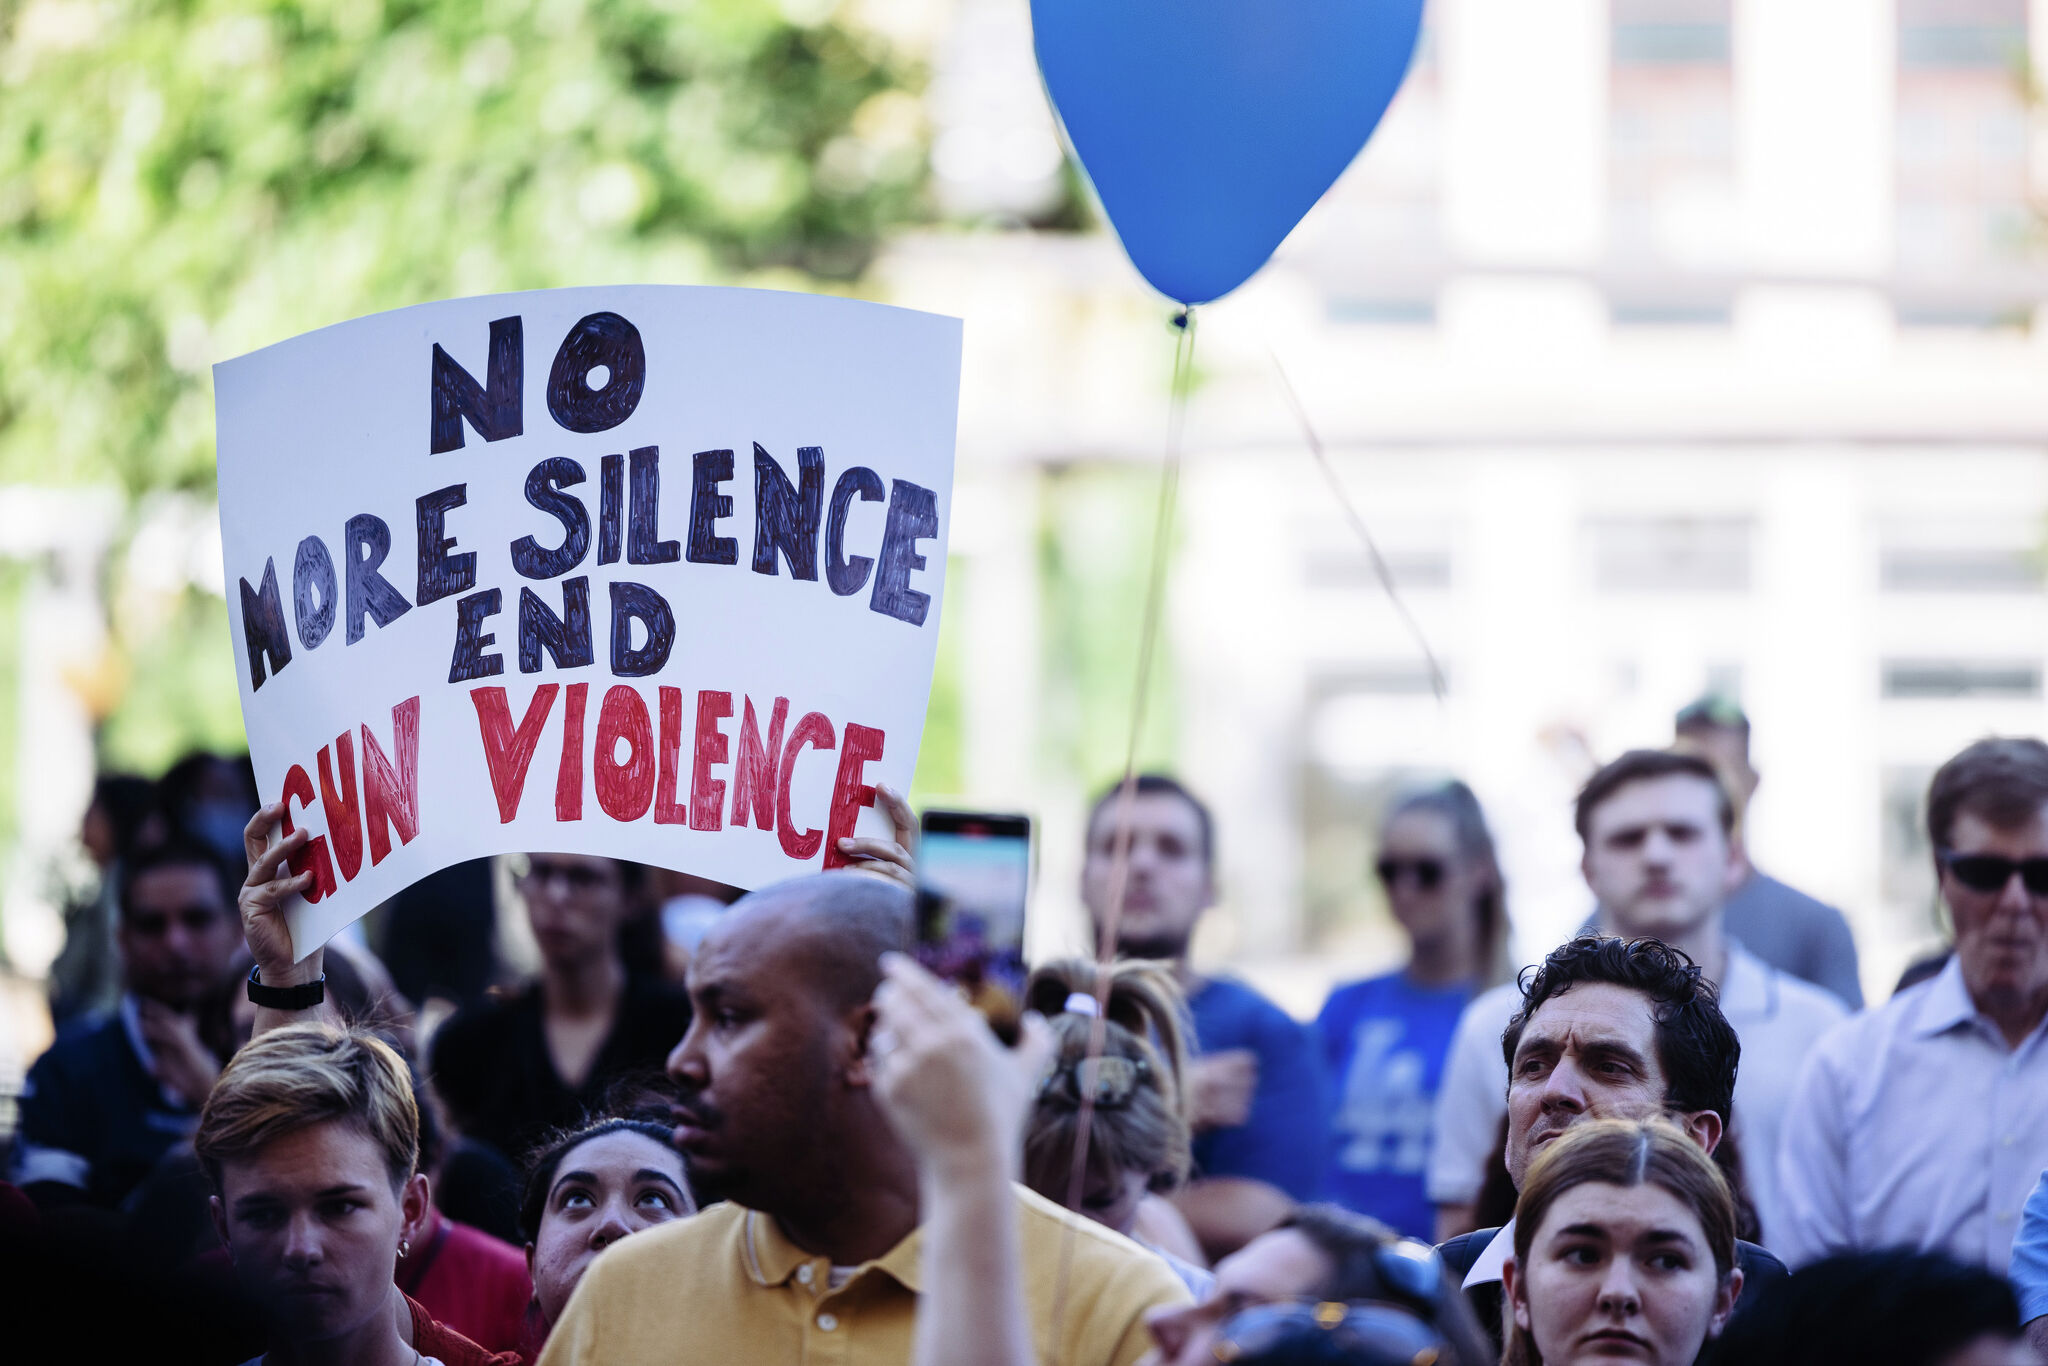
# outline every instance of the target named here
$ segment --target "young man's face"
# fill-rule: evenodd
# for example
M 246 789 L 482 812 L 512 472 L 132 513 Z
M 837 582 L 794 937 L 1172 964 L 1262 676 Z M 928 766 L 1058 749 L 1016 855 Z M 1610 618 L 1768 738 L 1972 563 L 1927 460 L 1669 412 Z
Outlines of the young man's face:
M 1671 774 L 1627 783 L 1608 796 L 1590 814 L 1582 863 L 1583 874 L 1600 907 L 1606 928 L 1626 937 L 1682 938 L 1705 924 L 1739 883 L 1744 871 L 1720 822 L 1720 792 L 1712 781 L 1691 774 Z
M 1545 1001 L 1525 1026 L 1510 1066 L 1506 1166 L 1517 1190 L 1536 1155 L 1575 1124 L 1594 1118 L 1648 1118 L 1663 1112 L 1668 1088 L 1656 1047 L 1656 1033 L 1649 1000 L 1639 992 L 1606 982 L 1583 982 Z
M 1189 801 L 1171 792 L 1136 793 L 1129 809 L 1129 850 L 1117 934 L 1119 951 L 1130 957 L 1177 958 L 1184 955 L 1198 917 L 1213 901 L 1208 852 L 1204 845 L 1200 818 Z M 1114 792 L 1096 811 L 1091 821 L 1082 879 L 1082 895 L 1098 935 L 1115 899 L 1114 876 L 1119 842 L 1122 799 Z
M 1954 920 L 1957 954 L 1966 984 L 1980 1008 L 1995 1012 L 2029 1007 L 2048 993 L 2048 898 L 2031 894 L 2015 871 L 1996 891 L 1972 887 L 1958 877 L 1953 867 L 1944 866 L 1939 886 Z M 1967 811 L 1957 815 L 1949 834 L 1949 852 L 1958 859 L 1989 856 L 2017 862 L 2048 857 L 2048 806 L 2017 827 L 1998 827 Z
M 241 939 L 239 919 L 213 868 L 197 865 L 163 864 L 138 874 L 130 883 L 117 933 L 127 984 L 136 995 L 182 1010 L 191 1010 L 225 985 L 232 959 Z
M 212 1201 L 214 1223 L 243 1283 L 267 1314 L 279 1340 L 306 1345 L 335 1339 L 363 1325 L 373 1313 L 389 1312 L 400 1242 L 415 1237 L 427 1210 L 426 1178 L 417 1175 L 395 1184 L 381 1148 L 360 1126 L 331 1120 L 278 1137 L 252 1156 L 222 1163 L 220 1192 Z

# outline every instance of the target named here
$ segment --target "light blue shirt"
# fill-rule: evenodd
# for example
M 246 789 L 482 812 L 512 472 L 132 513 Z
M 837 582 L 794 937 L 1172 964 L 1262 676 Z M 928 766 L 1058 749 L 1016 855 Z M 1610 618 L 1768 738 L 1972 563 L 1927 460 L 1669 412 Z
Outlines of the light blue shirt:
M 2008 1274 L 2020 1298 L 2021 1322 L 2026 1323 L 2048 1314 L 2048 1172 L 2044 1172 L 2027 1201 L 2021 1217 L 2019 1231 L 2013 1246 Z
M 1970 997 L 1958 960 L 1952 958 L 1941 974 L 1844 1023 L 1821 1040 L 1808 1058 L 1785 1122 L 1779 1181 L 1782 1215 L 1773 1250 L 1795 1267 L 1834 1253 L 1900 1245 L 1947 1254 L 2003 1274 L 2012 1253 L 2022 1205 L 2048 1163 L 2048 1019 L 2014 1049 Z

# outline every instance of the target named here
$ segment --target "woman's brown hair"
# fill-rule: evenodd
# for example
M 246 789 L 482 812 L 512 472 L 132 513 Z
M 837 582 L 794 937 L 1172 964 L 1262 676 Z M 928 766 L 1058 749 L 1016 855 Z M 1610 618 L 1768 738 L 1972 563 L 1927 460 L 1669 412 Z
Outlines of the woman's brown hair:
M 1131 959 L 1105 965 L 1079 958 L 1052 962 L 1035 969 L 1026 985 L 1025 1006 L 1047 1017 L 1056 1042 L 1053 1069 L 1028 1118 L 1024 1150 L 1024 1182 L 1045 1197 L 1063 1205 L 1069 1197 L 1081 1118 L 1077 1089 L 1060 1083 L 1091 1057 L 1097 1021 L 1088 1009 L 1067 1009 L 1077 996 L 1103 1003 L 1099 1056 L 1135 1063 L 1136 1079 L 1128 1095 L 1090 1107 L 1084 1184 L 1112 1183 L 1127 1171 L 1146 1171 L 1152 1191 L 1168 1192 L 1184 1181 L 1189 1163 L 1189 1131 L 1184 1080 L 1189 1051 L 1185 1001 L 1166 964 Z
M 1540 1155 L 1527 1173 L 1515 1211 L 1514 1246 L 1517 1266 L 1527 1268 L 1535 1238 L 1552 1206 L 1568 1191 L 1580 1185 L 1597 1183 L 1629 1188 L 1654 1184 L 1690 1209 L 1699 1222 L 1715 1265 L 1717 1281 L 1725 1285 L 1735 1266 L 1737 1213 L 1727 1182 L 1706 1152 L 1671 1122 L 1658 1118 L 1646 1120 L 1600 1120 L 1573 1126 Z M 1529 1333 L 1510 1319 L 1503 1366 L 1542 1366 L 1542 1357 Z

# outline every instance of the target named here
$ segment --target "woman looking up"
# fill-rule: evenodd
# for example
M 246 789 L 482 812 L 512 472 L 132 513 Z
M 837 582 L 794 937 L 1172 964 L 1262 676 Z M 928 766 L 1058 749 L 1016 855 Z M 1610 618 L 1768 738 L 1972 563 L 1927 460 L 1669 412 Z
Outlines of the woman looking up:
M 1392 805 L 1381 827 L 1375 873 L 1410 947 L 1408 963 L 1393 973 L 1337 987 L 1316 1021 L 1337 1103 L 1325 1195 L 1350 1208 L 1377 1218 L 1407 1236 L 1428 1239 L 1434 1235 L 1434 1214 L 1423 1180 L 1433 1137 L 1433 1110 L 1447 1055 L 1460 1014 L 1476 993 L 1504 977 L 1507 928 L 1504 886 L 1487 823 L 1476 797 L 1464 783 L 1453 780 L 1407 793 Z
M 650 1227 L 697 1212 L 681 1153 L 675 1148 L 669 1127 L 649 1119 L 611 1116 L 545 1138 L 528 1159 L 520 1219 L 534 1295 L 529 1357 L 534 1357 L 586 1270 L 601 1252 L 622 1239 Z
M 1504 1265 L 1503 1291 L 1513 1322 L 1503 1366 L 1580 1366 L 1624 1360 L 1651 1366 L 1688 1366 L 1727 1323 L 1741 1289 L 1744 1274 L 1735 1266 L 1735 1203 L 1719 1170 L 1697 1144 L 1667 1121 L 1593 1120 L 1572 1127 L 1538 1158 L 1525 1177 L 1515 1215 L 1514 1254 Z

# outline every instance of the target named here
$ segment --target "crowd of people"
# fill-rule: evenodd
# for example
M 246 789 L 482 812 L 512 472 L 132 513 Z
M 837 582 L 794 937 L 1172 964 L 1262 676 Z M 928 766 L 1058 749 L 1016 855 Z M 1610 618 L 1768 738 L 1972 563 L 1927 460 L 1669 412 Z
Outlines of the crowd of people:
M 1847 921 L 1749 863 L 1742 814 L 1758 783 L 1740 710 L 1711 698 L 1680 713 L 1671 746 L 1623 753 L 1586 779 L 1573 814 L 1595 915 L 1574 937 L 1517 966 L 1508 892 L 1481 803 L 1455 780 L 1406 791 L 1387 805 L 1371 869 L 1410 948 L 1399 971 L 1337 986 L 1306 1025 L 1236 978 L 1196 970 L 1189 944 L 1215 897 L 1216 829 L 1202 800 L 1169 775 L 1139 775 L 1090 811 L 1081 889 L 1102 953 L 1037 965 L 1014 1046 L 915 960 L 915 823 L 900 794 L 877 791 L 895 836 L 842 842 L 854 866 L 743 895 L 616 860 L 540 851 L 508 862 L 538 971 L 493 974 L 489 866 L 440 873 L 321 951 L 295 956 L 281 906 L 311 878 L 244 765 L 199 755 L 160 779 L 103 778 L 81 833 L 101 878 L 73 907 L 51 990 L 58 1039 L 28 1073 L 0 1196 L 0 1277 L 72 1360 L 477 1365 L 821 1360 L 925 1366 L 1248 1362 L 1555 1366 L 1594 1361 L 2022 1366 L 2048 1354 L 2048 743 L 1987 738 L 1956 754 L 1931 781 L 1925 818 L 1951 944 L 1867 1006 Z

